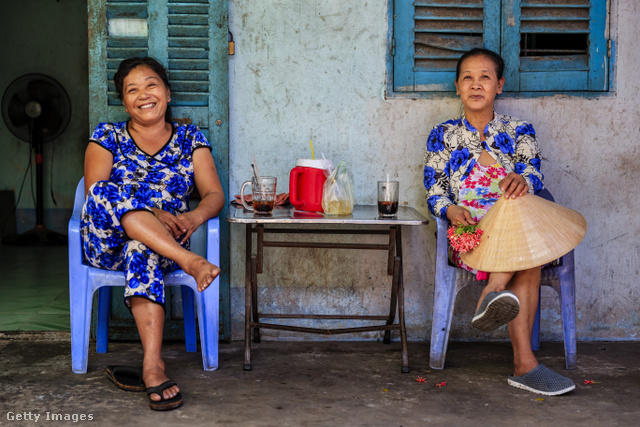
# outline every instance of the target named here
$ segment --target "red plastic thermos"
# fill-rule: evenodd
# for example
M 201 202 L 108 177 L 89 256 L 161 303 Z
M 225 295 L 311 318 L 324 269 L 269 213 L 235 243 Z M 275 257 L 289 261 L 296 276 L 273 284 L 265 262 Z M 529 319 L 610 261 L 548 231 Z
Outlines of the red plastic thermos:
M 298 210 L 317 212 L 323 212 L 322 205 L 322 201 L 323 187 L 326 179 L 325 172 L 326 164 L 325 160 L 299 159 L 296 164 L 296 167 L 292 169 L 290 173 L 289 190 L 289 202 Z

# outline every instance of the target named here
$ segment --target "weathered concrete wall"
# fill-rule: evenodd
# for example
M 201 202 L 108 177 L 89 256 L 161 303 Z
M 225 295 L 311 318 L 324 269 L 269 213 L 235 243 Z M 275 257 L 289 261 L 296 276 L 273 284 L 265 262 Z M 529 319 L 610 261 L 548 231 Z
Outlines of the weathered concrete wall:
M 453 96 L 415 100 L 385 97 L 387 70 L 388 5 L 386 1 L 324 0 L 276 0 L 265 2 L 230 0 L 230 26 L 236 45 L 236 55 L 230 58 L 231 194 L 237 194 L 241 183 L 250 177 L 251 152 L 255 154 L 261 174 L 278 176 L 279 192 L 288 190 L 288 172 L 299 158 L 310 156 L 309 139 L 313 140 L 316 155 L 323 153 L 335 162 L 346 161 L 354 174 L 357 203 L 370 204 L 375 202 L 375 182 L 388 173 L 401 182 L 401 201 L 427 215 L 421 176 L 423 152 L 430 127 L 460 114 L 462 104 Z M 640 332 L 638 272 L 640 223 L 634 215 L 640 209 L 634 171 L 639 168 L 640 107 L 634 97 L 640 90 L 640 57 L 637 50 L 640 5 L 634 0 L 613 0 L 611 27 L 615 50 L 614 67 L 615 90 L 609 95 L 592 98 L 558 96 L 534 98 L 507 98 L 497 101 L 497 111 L 530 120 L 535 126 L 542 150 L 545 181 L 560 203 L 584 214 L 589 224 L 588 234 L 576 251 L 578 338 L 582 340 L 637 339 Z M 383 311 L 388 301 L 388 283 L 381 256 L 371 253 L 359 256 L 298 249 L 295 263 L 283 257 L 285 250 L 269 248 L 260 293 L 266 307 L 273 305 L 296 311 L 317 310 L 331 313 L 349 309 L 361 312 L 370 305 Z M 405 279 L 408 338 L 421 341 L 430 337 L 434 279 L 435 225 L 405 231 Z M 242 338 L 244 305 L 244 228 L 232 226 L 232 337 Z M 458 298 L 452 338 L 474 339 L 485 337 L 470 327 L 469 322 L 480 288 L 463 290 Z M 562 340 L 558 299 L 551 290 L 543 290 L 542 339 Z M 292 339 L 316 339 L 320 336 L 264 331 L 264 335 Z M 489 338 L 506 339 L 506 333 L 489 334 Z M 348 263 L 333 270 L 345 257 Z
M 87 24 L 86 1 L 60 2 L 45 0 L 33 0 L 28 2 L 3 2 L 0 6 L 0 57 L 2 61 L 0 72 L 0 90 L 2 94 L 13 80 L 27 73 L 41 73 L 55 78 L 66 90 L 71 100 L 72 116 L 68 127 L 61 137 L 44 144 L 44 193 L 45 223 L 47 227 L 65 233 L 73 204 L 74 191 L 82 172 L 83 153 L 87 143 L 88 99 L 87 76 Z M 14 190 L 17 198 L 22 180 L 29 162 L 29 144 L 15 137 L 8 129 L 3 119 L 0 126 L 0 145 L 2 152 L 0 159 L 0 189 Z M 30 229 L 35 225 L 35 213 L 33 200 L 35 196 L 35 172 L 33 172 L 33 193 L 27 177 L 18 208 L 18 233 Z M 57 203 L 55 207 L 50 194 L 51 187 Z

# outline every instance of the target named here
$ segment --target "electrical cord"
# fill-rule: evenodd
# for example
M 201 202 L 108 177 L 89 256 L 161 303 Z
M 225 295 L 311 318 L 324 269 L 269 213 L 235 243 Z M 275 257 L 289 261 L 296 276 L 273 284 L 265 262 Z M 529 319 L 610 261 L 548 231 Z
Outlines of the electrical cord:
M 17 212 L 17 208 L 19 204 L 27 175 L 33 169 L 31 168 L 33 157 L 33 150 L 29 150 L 29 158 L 27 166 L 21 183 L 17 199 L 12 211 L 5 219 L 2 229 L 2 238 L 5 234 L 6 227 L 10 218 Z

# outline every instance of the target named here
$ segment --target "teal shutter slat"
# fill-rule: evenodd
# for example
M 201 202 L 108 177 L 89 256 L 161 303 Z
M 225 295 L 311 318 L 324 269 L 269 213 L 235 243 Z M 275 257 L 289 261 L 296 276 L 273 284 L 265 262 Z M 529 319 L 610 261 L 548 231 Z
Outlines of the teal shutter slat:
M 520 75 L 519 71 L 520 65 L 520 0 L 503 0 L 501 19 L 501 44 L 500 53 L 503 58 L 505 65 L 504 73 L 505 81 L 503 91 L 515 91 L 519 90 L 520 84 Z
M 148 6 L 149 16 L 148 20 L 149 30 L 149 56 L 153 57 L 166 66 L 168 57 L 167 52 L 168 43 L 166 29 L 168 25 L 167 6 L 167 0 L 150 0 Z
M 394 6 L 394 29 L 395 51 L 393 59 L 394 91 L 408 91 L 410 92 L 415 90 L 415 77 L 413 69 L 414 35 L 413 31 L 414 25 L 414 8 L 410 1 L 395 1 Z
M 607 0 L 592 0 L 590 15 L 590 29 L 588 55 L 589 75 L 588 90 L 593 91 L 604 91 L 608 90 L 608 83 L 609 77 L 608 72 L 609 66 L 608 53 L 607 14 Z
M 88 136 L 92 133 L 97 124 L 104 120 L 105 108 L 108 104 L 107 93 L 108 89 L 107 78 L 107 72 L 105 69 L 105 63 L 107 56 L 107 43 L 105 42 L 107 38 L 107 7 L 104 1 L 97 0 L 88 0 L 88 25 L 91 35 L 88 39 L 89 90 L 89 123 Z
M 484 20 L 483 25 L 485 29 L 483 36 L 484 38 L 484 47 L 495 52 L 500 52 L 500 36 L 501 32 L 500 19 L 500 5 L 498 1 L 484 1 Z

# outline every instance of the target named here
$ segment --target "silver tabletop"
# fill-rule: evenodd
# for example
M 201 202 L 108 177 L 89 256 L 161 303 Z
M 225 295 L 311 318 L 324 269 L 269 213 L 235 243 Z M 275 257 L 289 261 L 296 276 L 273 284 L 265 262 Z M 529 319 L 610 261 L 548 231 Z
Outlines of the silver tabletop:
M 298 211 L 292 208 L 276 207 L 271 215 L 258 215 L 246 210 L 241 206 L 233 204 L 229 207 L 227 219 L 230 223 L 261 224 L 341 224 L 366 225 L 408 225 L 412 226 L 428 224 L 428 220 L 412 207 L 404 206 L 399 207 L 396 217 L 390 218 L 382 218 L 378 216 L 377 205 L 355 205 L 351 215 L 328 215 L 302 211 Z

